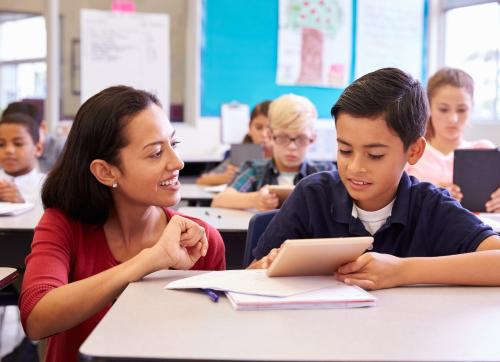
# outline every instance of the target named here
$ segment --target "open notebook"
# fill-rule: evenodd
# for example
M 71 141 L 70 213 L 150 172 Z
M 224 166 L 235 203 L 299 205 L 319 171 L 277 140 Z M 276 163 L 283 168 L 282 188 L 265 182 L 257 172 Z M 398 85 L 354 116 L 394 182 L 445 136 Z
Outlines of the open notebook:
M 179 279 L 169 283 L 165 288 L 172 289 L 208 288 L 225 292 L 233 307 L 238 310 L 267 309 L 306 309 L 360 307 L 371 306 L 375 305 L 375 298 L 371 295 L 358 287 L 350 286 L 336 280 L 331 276 L 267 277 L 265 269 L 255 269 L 253 270 L 233 270 L 209 272 L 183 279 Z
M 19 214 L 30 210 L 33 209 L 34 205 L 33 203 L 16 203 L 4 202 L 0 202 L 0 216 L 8 216 L 17 215 Z

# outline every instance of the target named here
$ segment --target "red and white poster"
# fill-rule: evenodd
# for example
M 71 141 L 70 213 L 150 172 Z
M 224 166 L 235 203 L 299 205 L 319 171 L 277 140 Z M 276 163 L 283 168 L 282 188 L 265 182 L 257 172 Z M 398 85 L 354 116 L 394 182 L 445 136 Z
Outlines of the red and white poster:
M 306 85 L 318 87 L 335 87 L 342 88 L 346 87 L 349 81 L 352 52 L 352 0 L 280 0 L 279 9 L 277 84 L 284 85 Z

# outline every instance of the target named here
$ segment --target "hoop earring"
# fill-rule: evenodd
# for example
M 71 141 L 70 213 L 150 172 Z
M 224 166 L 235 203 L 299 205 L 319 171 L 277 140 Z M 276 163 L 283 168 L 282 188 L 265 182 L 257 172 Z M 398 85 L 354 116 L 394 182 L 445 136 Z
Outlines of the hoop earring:
M 116 181 L 114 183 L 113 181 L 112 188 L 115 189 L 116 189 L 118 185 Z

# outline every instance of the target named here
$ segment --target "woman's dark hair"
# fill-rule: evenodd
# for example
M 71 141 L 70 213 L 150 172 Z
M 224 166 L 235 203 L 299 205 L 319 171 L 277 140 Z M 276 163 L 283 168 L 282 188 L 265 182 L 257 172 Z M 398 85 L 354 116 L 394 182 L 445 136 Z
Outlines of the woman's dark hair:
M 454 68 L 444 67 L 435 73 L 429 80 L 427 86 L 427 93 L 429 104 L 438 90 L 444 86 L 450 86 L 458 88 L 463 88 L 470 96 L 472 101 L 474 93 L 474 80 L 469 74 L 462 70 Z M 432 122 L 432 115 L 428 121 L 425 137 L 429 140 L 435 136 L 435 131 Z
M 3 115 L 2 119 L 0 120 L 0 124 L 14 124 L 19 125 L 25 128 L 30 135 L 35 145 L 39 142 L 39 126 L 37 125 L 32 117 L 26 114 L 20 113 L 9 113 Z
M 426 125 L 429 114 L 429 110 L 427 98 L 421 84 L 410 75 L 396 68 L 383 68 L 365 75 L 356 80 L 346 88 L 331 110 L 331 114 L 335 121 L 342 112 L 355 117 L 363 117 L 372 118 L 383 117 L 388 127 L 394 131 L 402 141 L 405 150 L 420 137 L 424 135 Z
M 268 115 L 269 107 L 272 101 L 270 100 L 266 100 L 256 105 L 252 110 L 250 116 L 250 125 L 251 125 L 254 119 L 262 115 L 267 117 Z M 246 134 L 242 142 L 243 143 L 253 143 L 253 141 L 249 134 Z
M 152 104 L 161 105 L 155 96 L 145 91 L 139 90 L 126 86 L 114 86 L 103 90 L 90 98 L 81 106 L 76 115 L 64 148 L 54 168 L 49 174 L 42 190 L 42 200 L 45 208 L 57 208 L 70 217 L 83 223 L 102 225 L 106 221 L 113 202 L 109 187 L 99 182 L 90 171 L 90 163 L 96 159 L 101 159 L 115 166 L 120 166 L 119 151 L 129 143 L 124 130 L 132 118 Z

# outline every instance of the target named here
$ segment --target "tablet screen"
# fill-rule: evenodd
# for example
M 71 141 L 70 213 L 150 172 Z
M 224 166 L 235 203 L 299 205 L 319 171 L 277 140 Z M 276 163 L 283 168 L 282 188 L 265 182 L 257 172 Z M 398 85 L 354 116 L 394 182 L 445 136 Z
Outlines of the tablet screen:
M 497 149 L 460 149 L 454 151 L 454 166 L 453 183 L 459 186 L 463 195 L 461 202 L 462 206 L 474 212 L 478 212 L 485 211 L 485 203 L 490 199 L 491 195 L 500 185 L 500 151 Z

